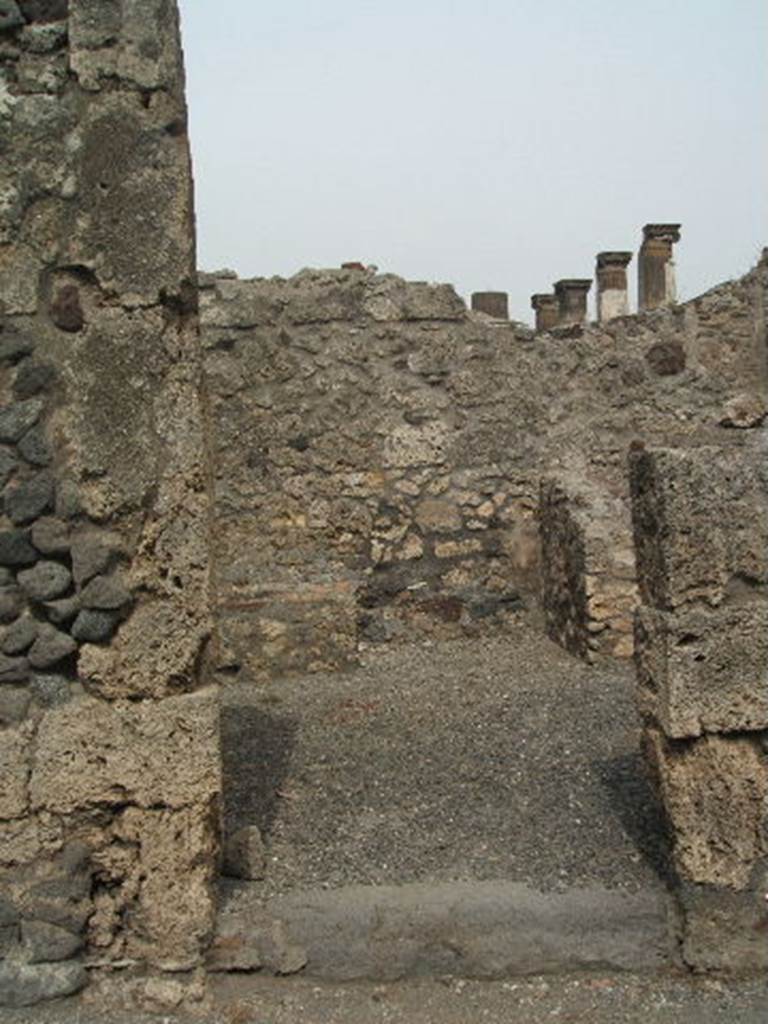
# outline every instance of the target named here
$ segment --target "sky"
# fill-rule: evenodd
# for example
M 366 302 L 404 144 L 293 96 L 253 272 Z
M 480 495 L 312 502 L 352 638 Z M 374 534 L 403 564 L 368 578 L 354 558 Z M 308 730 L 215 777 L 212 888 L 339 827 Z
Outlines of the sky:
M 305 267 L 333 267 L 354 259 L 413 280 L 451 282 L 465 298 L 478 289 L 509 291 L 511 317 L 531 322 L 530 294 L 548 291 L 557 278 L 592 277 L 596 252 L 613 249 L 636 251 L 647 222 L 683 223 L 676 258 L 680 299 L 690 298 L 753 267 L 768 237 L 768 3 L 763 0 L 278 0 L 180 0 L 196 193 L 199 267 L 235 269 L 241 276 L 289 276 Z M 631 302 L 635 303 L 636 266 L 630 264 Z

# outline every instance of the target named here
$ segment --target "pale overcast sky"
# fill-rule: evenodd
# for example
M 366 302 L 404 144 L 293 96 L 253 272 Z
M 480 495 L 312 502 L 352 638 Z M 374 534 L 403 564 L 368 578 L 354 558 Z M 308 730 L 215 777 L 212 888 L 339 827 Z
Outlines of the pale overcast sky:
M 278 0 L 181 0 L 196 187 L 199 263 L 204 270 L 230 266 L 242 276 L 287 276 L 306 266 L 324 267 L 355 259 L 411 279 L 453 282 L 465 298 L 474 290 L 508 290 L 513 318 L 531 320 L 529 297 L 561 277 L 591 277 L 599 249 L 637 249 L 644 222 L 680 221 L 684 230 L 676 257 L 681 298 L 691 297 L 753 265 L 768 237 L 768 2 L 764 0 Z

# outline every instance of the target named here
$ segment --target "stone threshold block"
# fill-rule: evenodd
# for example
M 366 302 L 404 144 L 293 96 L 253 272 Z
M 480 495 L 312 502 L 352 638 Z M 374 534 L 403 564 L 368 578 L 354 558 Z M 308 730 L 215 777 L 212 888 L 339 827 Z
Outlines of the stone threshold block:
M 655 719 L 669 738 L 696 737 L 705 732 L 714 733 L 768 729 L 768 603 L 761 601 L 712 609 L 697 608 L 671 613 L 645 607 L 638 608 L 635 623 L 635 655 L 639 687 L 639 706 L 644 717 Z
M 673 858 L 680 880 L 684 883 L 712 886 L 743 893 L 749 888 L 753 876 L 768 855 L 768 755 L 765 748 L 766 733 L 707 736 L 691 740 L 670 740 L 657 729 L 650 728 L 644 733 L 643 746 L 665 809 L 673 837 Z

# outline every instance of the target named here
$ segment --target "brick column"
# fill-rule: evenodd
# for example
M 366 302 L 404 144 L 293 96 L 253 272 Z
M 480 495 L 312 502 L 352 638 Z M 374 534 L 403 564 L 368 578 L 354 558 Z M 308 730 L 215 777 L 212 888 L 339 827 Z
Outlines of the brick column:
M 680 224 L 646 224 L 643 229 L 644 239 L 639 252 L 638 263 L 638 308 L 642 310 L 651 309 L 671 304 L 676 301 L 676 287 L 673 256 L 673 245 L 680 240 Z
M 601 252 L 596 257 L 597 304 L 597 315 L 600 322 L 629 314 L 627 273 L 626 269 L 632 258 L 632 252 Z
M 480 312 L 495 318 L 505 320 L 509 319 L 508 306 L 508 296 L 506 292 L 496 291 L 474 292 L 471 297 L 471 307 L 473 311 Z
M 558 326 L 564 326 L 578 324 L 582 324 L 588 319 L 587 310 L 587 296 L 592 285 L 592 279 L 563 279 L 555 283 L 554 289 L 558 304 Z
M 557 297 L 552 293 L 539 293 L 531 296 L 531 305 L 536 313 L 536 318 L 535 331 L 545 331 L 557 326 L 559 319 L 559 310 Z

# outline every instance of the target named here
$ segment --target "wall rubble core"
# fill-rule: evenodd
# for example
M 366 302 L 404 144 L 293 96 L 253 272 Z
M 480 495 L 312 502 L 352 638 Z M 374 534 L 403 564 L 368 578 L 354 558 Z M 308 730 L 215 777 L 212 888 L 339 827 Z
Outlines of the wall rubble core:
M 59 1 L 15 4 L 18 17 L 0 23 L 0 466 L 3 503 L 0 531 L 0 922 L 0 1004 L 21 1005 L 75 991 L 85 984 L 88 964 L 136 960 L 171 969 L 198 964 L 213 924 L 212 880 L 215 873 L 219 801 L 218 706 L 214 690 L 200 689 L 199 662 L 210 629 L 208 595 L 208 503 L 200 399 L 200 359 L 196 308 L 191 184 L 176 7 L 170 0 Z

